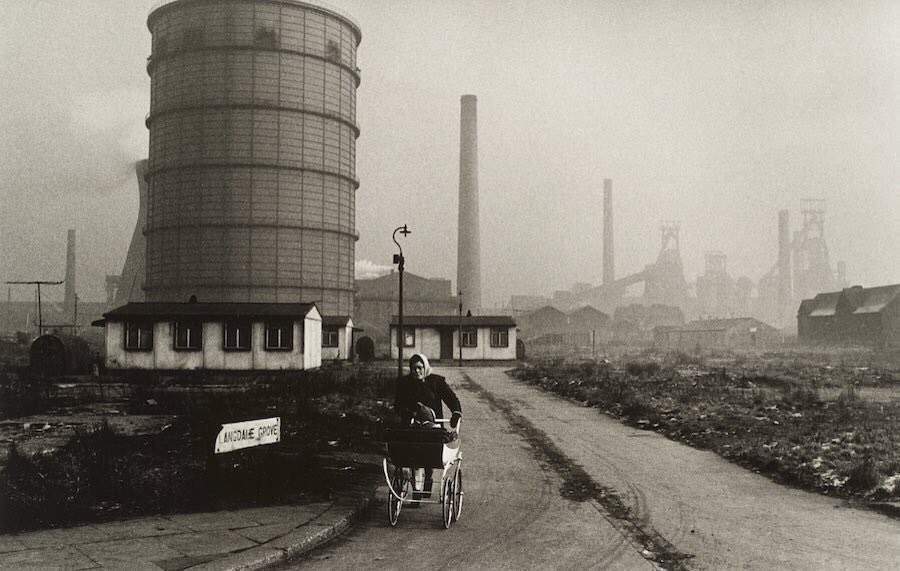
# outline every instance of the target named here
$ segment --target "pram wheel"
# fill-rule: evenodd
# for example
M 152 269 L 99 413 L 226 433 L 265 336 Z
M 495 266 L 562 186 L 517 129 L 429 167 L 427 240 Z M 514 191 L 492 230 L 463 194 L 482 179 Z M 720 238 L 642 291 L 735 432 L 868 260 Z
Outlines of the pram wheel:
M 453 504 L 453 508 L 452 513 L 454 521 L 458 521 L 461 513 L 463 494 L 463 477 L 461 467 L 457 465 L 457 469 L 454 477 L 452 486 L 453 490 L 453 496 L 452 500 Z
M 405 476 L 403 468 L 399 467 L 395 467 L 393 476 L 391 482 L 391 488 L 393 489 L 388 491 L 388 502 L 389 522 L 392 527 L 396 526 L 402 507 L 402 500 L 406 495 L 409 481 Z
M 454 497 L 453 480 L 444 480 L 442 484 L 441 505 L 442 503 L 442 521 L 444 529 L 449 529 L 450 526 L 453 519 L 453 501 Z

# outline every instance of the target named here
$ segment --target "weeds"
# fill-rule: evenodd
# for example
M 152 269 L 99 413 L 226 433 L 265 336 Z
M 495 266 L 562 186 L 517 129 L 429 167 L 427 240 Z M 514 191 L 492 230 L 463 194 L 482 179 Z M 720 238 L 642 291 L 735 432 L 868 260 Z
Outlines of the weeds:
M 829 400 L 823 396 L 822 386 L 835 386 L 829 370 L 811 369 L 809 363 L 796 354 L 781 356 L 776 364 L 738 366 L 737 360 L 707 357 L 705 363 L 729 364 L 707 371 L 683 367 L 684 356 L 668 353 L 658 360 L 645 351 L 636 362 L 623 358 L 623 363 L 573 364 L 558 360 L 537 363 L 515 371 L 513 376 L 620 417 L 624 422 L 663 432 L 671 438 L 714 451 L 724 457 L 787 483 L 844 496 L 900 498 L 900 452 L 895 445 L 900 439 L 900 405 L 895 402 L 870 403 L 861 396 L 857 384 L 848 381 L 839 395 Z M 882 378 L 889 373 L 877 371 Z
M 302 496 L 326 498 L 332 488 L 352 476 L 330 470 L 326 457 L 337 450 L 370 452 L 379 447 L 385 418 L 390 413 L 387 395 L 393 395 L 394 381 L 392 374 L 375 370 L 319 371 L 293 374 L 290 379 L 261 377 L 230 385 L 197 376 L 186 383 L 156 382 L 142 386 L 128 409 L 134 411 L 182 415 L 170 426 L 151 436 L 127 436 L 117 433 L 106 423 L 78 431 L 66 446 L 50 453 L 27 456 L 13 445 L 0 484 L 0 530 L 11 531 L 144 514 L 202 510 L 294 500 Z M 215 436 L 223 423 L 271 416 L 282 417 L 282 440 L 279 444 L 214 455 L 212 451 Z

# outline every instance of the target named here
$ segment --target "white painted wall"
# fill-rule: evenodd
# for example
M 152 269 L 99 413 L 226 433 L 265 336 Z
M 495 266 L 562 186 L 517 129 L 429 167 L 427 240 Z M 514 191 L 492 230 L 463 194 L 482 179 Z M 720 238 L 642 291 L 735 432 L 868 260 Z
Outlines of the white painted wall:
M 250 351 L 225 351 L 223 347 L 224 322 L 204 322 L 203 327 L 203 345 L 200 351 L 174 350 L 173 322 L 167 321 L 154 323 L 153 351 L 125 351 L 124 346 L 124 322 L 106 321 L 106 366 L 111 369 L 140 369 L 185 370 L 207 369 L 216 370 L 259 370 L 304 369 L 320 367 L 322 358 L 321 337 L 321 317 L 314 308 L 304 320 L 294 322 L 294 348 L 289 351 L 273 351 L 265 349 L 265 324 L 261 321 L 252 323 L 252 342 Z
M 463 347 L 462 352 L 462 360 L 514 360 L 516 356 L 516 328 L 512 326 L 507 328 L 509 333 L 509 342 L 507 347 L 490 347 L 490 327 L 477 327 L 478 342 L 477 347 Z M 415 327 L 416 335 L 414 347 L 404 347 L 404 357 L 408 357 L 415 353 L 422 353 L 430 360 L 436 360 L 440 358 L 440 332 L 437 328 L 427 327 Z M 396 343 L 397 328 L 392 327 L 391 357 L 396 360 L 398 354 Z M 458 329 L 453 332 L 453 359 L 459 358 L 459 342 Z

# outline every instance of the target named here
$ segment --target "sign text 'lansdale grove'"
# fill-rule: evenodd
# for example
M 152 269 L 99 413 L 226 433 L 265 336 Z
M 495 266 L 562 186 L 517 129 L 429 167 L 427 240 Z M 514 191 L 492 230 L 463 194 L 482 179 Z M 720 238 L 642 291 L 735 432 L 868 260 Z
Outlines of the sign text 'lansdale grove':
M 215 449 L 216 454 L 239 449 L 280 442 L 280 417 L 254 420 L 235 423 L 223 424 L 216 438 Z

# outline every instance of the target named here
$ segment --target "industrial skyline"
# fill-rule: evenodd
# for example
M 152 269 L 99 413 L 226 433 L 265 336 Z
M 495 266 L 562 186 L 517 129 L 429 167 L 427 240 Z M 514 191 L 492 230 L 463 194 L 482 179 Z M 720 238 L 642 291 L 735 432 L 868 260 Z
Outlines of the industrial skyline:
M 401 3 L 330 0 L 358 22 L 362 30 L 358 118 L 357 263 L 390 266 L 390 229 L 406 222 L 414 232 L 404 247 L 410 272 L 429 277 L 455 278 L 460 95 L 478 94 L 482 281 L 485 305 L 497 306 L 514 293 L 548 294 L 579 281 L 602 282 L 603 179 L 615 180 L 616 276 L 638 272 L 657 256 L 660 220 L 679 220 L 681 253 L 689 281 L 703 273 L 705 251 L 718 250 L 727 256 L 729 273 L 758 281 L 778 259 L 778 211 L 789 210 L 796 229 L 804 198 L 826 200 L 825 229 L 832 261 L 845 260 L 849 282 L 870 286 L 900 282 L 900 264 L 892 250 L 900 238 L 897 148 L 900 140 L 900 6 L 892 2 L 749 5 L 694 3 L 633 5 L 627 2 Z M 147 157 L 149 94 L 146 60 L 151 52 L 146 20 L 152 1 L 125 6 L 115 2 L 10 3 L 0 27 L 3 118 L 0 227 L 2 279 L 63 278 L 67 227 L 78 233 L 78 296 L 102 300 L 105 274 L 121 272 L 139 208 L 133 162 Z M 24 289 L 12 297 L 27 300 L 32 292 Z

